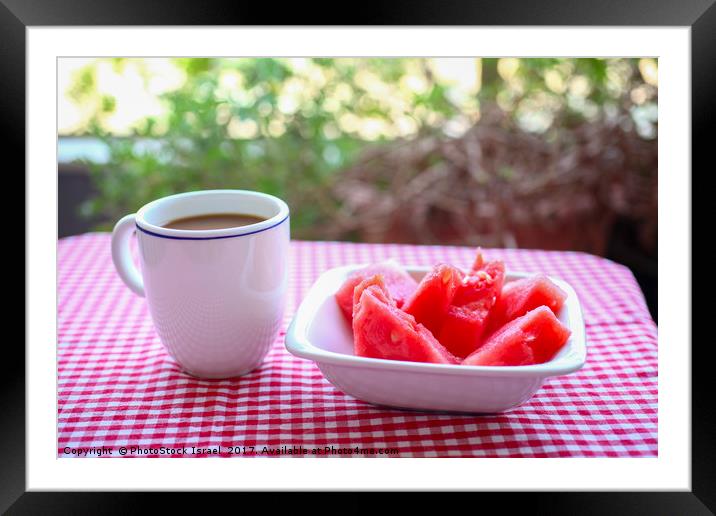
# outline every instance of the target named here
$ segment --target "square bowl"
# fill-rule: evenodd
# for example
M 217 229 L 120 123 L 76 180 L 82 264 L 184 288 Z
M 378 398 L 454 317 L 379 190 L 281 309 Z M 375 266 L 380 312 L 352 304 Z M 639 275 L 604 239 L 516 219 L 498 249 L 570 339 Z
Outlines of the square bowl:
M 350 265 L 329 270 L 322 274 L 311 288 L 299 307 L 287 331 L 285 343 L 287 350 L 296 356 L 314 361 L 328 381 L 341 391 L 358 399 L 377 405 L 416 410 L 481 413 L 503 412 L 519 405 L 532 397 L 548 377 L 567 374 L 582 368 L 586 359 L 586 340 L 582 310 L 574 289 L 564 281 L 550 277 L 552 281 L 568 294 L 557 318 L 572 331 L 569 340 L 550 362 L 525 366 L 468 366 L 389 360 L 357 356 L 354 354 L 352 329 L 337 305 L 334 294 L 353 271 L 366 265 Z M 432 268 L 428 267 L 404 267 L 418 281 Z M 505 283 L 533 275 L 529 273 L 512 272 L 506 274 Z

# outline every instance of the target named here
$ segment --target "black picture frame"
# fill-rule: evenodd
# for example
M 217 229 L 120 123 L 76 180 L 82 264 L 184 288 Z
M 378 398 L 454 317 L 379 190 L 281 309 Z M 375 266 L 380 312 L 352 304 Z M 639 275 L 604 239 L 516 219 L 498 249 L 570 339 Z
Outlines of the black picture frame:
M 342 25 L 348 22 L 358 25 L 510 25 L 682 26 L 691 28 L 692 76 L 692 166 L 705 169 L 708 138 L 715 120 L 716 64 L 716 9 L 713 0 L 667 0 L 597 1 L 555 0 L 540 2 L 532 0 L 449 1 L 407 0 L 379 3 L 363 2 L 355 9 L 337 9 L 336 4 L 298 3 L 183 2 L 166 0 L 109 2 L 97 0 L 0 0 L 0 94 L 2 141 L 7 169 L 25 170 L 25 91 L 26 28 L 34 26 L 141 25 L 268 25 L 300 24 L 313 25 Z M 542 508 L 550 514 L 711 514 L 716 508 L 716 428 L 708 367 L 709 339 L 700 346 L 692 346 L 692 490 L 688 492 L 588 493 L 541 493 L 509 494 L 517 501 Z M 38 513 L 127 513 L 140 502 L 136 498 L 154 497 L 127 493 L 51 493 L 25 492 L 25 357 L 18 343 L 14 340 L 5 347 L 4 358 L 12 364 L 1 377 L 0 405 L 3 409 L 0 427 L 0 511 L 11 514 Z M 318 12 L 333 18 L 319 21 Z M 183 497 L 173 499 L 184 505 Z M 688 346 L 690 341 L 673 345 Z

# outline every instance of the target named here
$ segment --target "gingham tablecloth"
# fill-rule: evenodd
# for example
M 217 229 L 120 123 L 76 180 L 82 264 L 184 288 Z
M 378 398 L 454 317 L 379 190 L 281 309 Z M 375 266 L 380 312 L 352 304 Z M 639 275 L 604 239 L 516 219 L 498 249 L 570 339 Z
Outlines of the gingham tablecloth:
M 356 458 L 383 453 L 395 457 L 652 457 L 657 455 L 657 329 L 647 309 L 641 292 L 629 269 L 607 260 L 582 253 L 486 249 L 487 258 L 504 258 L 508 270 L 542 272 L 562 278 L 574 286 L 583 305 L 587 329 L 588 359 L 585 368 L 571 375 L 551 379 L 525 404 L 504 414 L 484 416 L 426 413 L 374 407 L 340 392 L 325 380 L 314 363 L 289 355 L 284 346 L 285 330 L 302 298 L 320 273 L 335 266 L 394 258 L 405 265 L 431 265 L 441 260 L 468 268 L 476 251 L 465 247 L 360 244 L 293 241 L 289 291 L 283 328 L 261 368 L 244 377 L 230 380 L 200 380 L 184 374 L 164 350 L 153 327 L 145 299 L 135 295 L 121 282 L 111 262 L 109 234 L 93 233 L 58 241 L 58 457 L 96 456 L 103 447 L 105 457 L 119 457 L 120 448 L 128 449 L 126 457 L 146 456 L 199 457 L 218 451 L 220 456 L 311 456 L 316 448 L 323 456 Z

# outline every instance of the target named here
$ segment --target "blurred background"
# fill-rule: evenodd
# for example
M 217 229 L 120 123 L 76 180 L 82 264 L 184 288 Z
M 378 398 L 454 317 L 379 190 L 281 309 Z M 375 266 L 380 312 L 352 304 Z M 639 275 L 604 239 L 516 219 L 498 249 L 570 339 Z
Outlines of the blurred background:
M 336 59 L 208 58 L 65 58 L 58 60 L 59 237 L 93 231 L 107 231 L 122 216 L 161 196 L 198 189 L 237 188 L 262 191 L 284 198 L 292 209 L 292 238 L 299 239 L 534 248 L 582 251 L 604 256 L 632 268 L 656 321 L 657 235 L 657 147 L 658 61 L 651 58 L 572 59 L 568 58 L 340 58 Z

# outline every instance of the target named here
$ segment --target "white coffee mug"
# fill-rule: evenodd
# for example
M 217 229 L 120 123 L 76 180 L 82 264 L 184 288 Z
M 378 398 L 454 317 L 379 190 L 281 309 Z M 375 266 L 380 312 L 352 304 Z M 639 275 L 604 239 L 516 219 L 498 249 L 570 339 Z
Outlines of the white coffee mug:
M 117 272 L 131 290 L 146 298 L 158 334 L 167 351 L 188 374 L 203 378 L 228 378 L 246 374 L 260 365 L 274 340 L 281 325 L 287 289 L 289 242 L 289 209 L 285 202 L 271 195 L 243 190 L 208 190 L 173 195 L 150 202 L 135 214 L 127 215 L 116 224 L 112 237 L 112 256 Z M 223 213 L 237 213 L 257 216 L 266 220 L 246 226 L 224 229 L 200 230 L 182 230 L 163 227 L 169 222 L 180 218 Z M 134 265 L 130 252 L 130 238 L 136 229 L 141 274 Z

